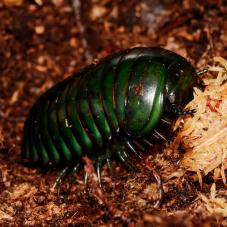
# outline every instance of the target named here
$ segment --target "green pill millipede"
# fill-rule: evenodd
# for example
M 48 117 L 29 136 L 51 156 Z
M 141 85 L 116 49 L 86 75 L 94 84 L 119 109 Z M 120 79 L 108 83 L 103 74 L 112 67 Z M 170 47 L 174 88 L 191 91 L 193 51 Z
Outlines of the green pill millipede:
M 161 48 L 153 47 L 139 47 L 121 51 L 102 60 L 98 63 L 90 66 L 56 85 L 41 96 L 36 102 L 32 108 L 25 123 L 22 149 L 22 153 L 25 158 L 29 159 L 31 163 L 37 163 L 41 165 L 66 166 L 77 166 L 85 154 L 93 160 L 99 177 L 102 165 L 105 161 L 110 167 L 112 155 L 117 155 L 129 168 L 133 165 L 130 159 L 130 151 L 138 155 L 138 151 L 142 148 L 140 141 L 148 136 L 162 137 L 163 124 L 170 123 L 166 119 L 171 115 L 176 116 L 180 114 L 192 114 L 193 110 L 183 111 L 183 107 L 192 99 L 193 86 L 196 82 L 196 71 L 186 59 L 175 53 Z

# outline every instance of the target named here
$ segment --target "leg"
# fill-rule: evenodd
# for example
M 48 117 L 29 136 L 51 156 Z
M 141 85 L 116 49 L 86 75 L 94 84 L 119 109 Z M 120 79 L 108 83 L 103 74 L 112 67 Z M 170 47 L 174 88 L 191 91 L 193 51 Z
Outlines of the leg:
M 167 125 L 171 125 L 172 123 L 173 122 L 169 119 L 165 117 L 162 117 L 160 120 L 161 122 L 167 124 Z
M 107 166 L 112 176 L 113 176 L 113 172 L 111 160 L 111 150 L 107 149 L 106 150 L 106 160 Z
M 104 149 L 99 153 L 97 158 L 95 158 L 96 171 L 97 173 L 98 179 L 101 186 L 101 170 L 103 162 L 106 162 L 109 169 L 112 175 L 111 157 L 113 156 L 113 154 L 117 154 L 117 155 L 124 164 L 130 169 L 134 169 L 135 165 L 131 162 L 130 157 L 130 156 L 127 151 L 129 147 L 134 153 L 136 153 L 138 156 L 139 154 L 135 149 L 131 143 L 127 138 L 118 138 L 114 141 L 111 141 L 111 143 L 106 145 L 106 148 Z
M 72 184 L 75 178 L 75 173 L 77 173 L 79 169 L 80 165 L 80 163 L 77 163 L 73 168 L 71 171 L 70 176 L 71 174 L 70 181 L 70 186 Z
M 122 162 L 131 170 L 135 169 L 135 165 L 131 162 L 130 156 L 128 152 L 128 148 L 139 157 L 141 158 L 140 153 L 134 148 L 133 143 L 126 138 L 118 137 L 120 138 L 116 138 L 116 140 L 112 140 L 111 143 L 107 143 L 105 148 L 91 157 L 93 159 L 96 171 L 96 172 L 100 186 L 101 188 L 101 180 L 102 166 L 104 162 L 106 162 L 111 174 L 113 175 L 111 161 L 111 157 L 115 154 L 119 157 Z M 87 174 L 86 172 L 84 182 L 86 186 L 88 179 L 88 172 Z
M 102 164 L 102 159 L 98 159 L 98 161 L 96 163 L 96 171 L 99 183 L 100 187 L 102 187 L 101 182 L 101 178 Z
M 143 139 L 143 141 L 147 146 L 148 144 L 149 149 L 153 147 L 153 145 L 149 140 L 145 139 Z
M 129 157 L 127 152 L 124 150 L 120 150 L 117 152 L 118 156 L 123 163 L 131 170 L 135 169 L 135 165 L 131 162 L 130 157 Z
M 61 171 L 54 184 L 52 188 L 54 189 L 55 188 L 60 184 L 65 176 L 69 173 L 71 174 L 70 184 L 72 184 L 74 176 L 75 173 L 78 172 L 80 165 L 79 161 L 74 167 L 70 165 L 66 167 Z
M 140 144 L 142 143 L 140 143 L 134 139 L 133 140 L 134 145 L 135 144 L 137 148 L 143 152 L 145 151 L 144 147 Z
M 61 171 L 54 184 L 52 188 L 53 188 L 53 189 L 57 187 L 55 186 L 57 186 L 61 183 L 62 179 L 63 179 L 70 169 L 70 166 L 65 167 L 62 171 Z
M 106 158 L 107 166 L 111 174 L 112 176 L 113 174 L 112 166 L 111 159 L 110 158 Z
M 167 142 L 167 140 L 164 136 L 164 135 L 161 134 L 161 133 L 154 129 L 154 130 L 153 134 L 156 138 L 160 139 L 160 138 L 166 142 Z M 158 137 L 156 137 L 156 136 L 157 136 Z
M 133 145 L 128 139 L 126 142 L 126 143 L 128 147 L 135 155 L 141 159 L 142 157 L 140 153 L 141 152 L 136 151 L 136 150 Z

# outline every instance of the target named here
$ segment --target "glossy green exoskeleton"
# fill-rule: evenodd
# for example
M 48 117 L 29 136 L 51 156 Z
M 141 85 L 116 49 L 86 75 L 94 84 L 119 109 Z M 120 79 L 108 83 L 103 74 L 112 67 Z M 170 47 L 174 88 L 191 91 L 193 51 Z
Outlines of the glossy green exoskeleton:
M 139 47 L 122 51 L 107 58 L 89 67 L 58 84 L 41 96 L 32 108 L 25 124 L 23 143 L 23 155 L 35 163 L 71 166 L 76 165 L 81 162 L 81 157 L 85 154 L 94 160 L 99 176 L 102 163 L 105 160 L 110 167 L 110 159 L 114 153 L 128 166 L 132 166 L 128 151 L 132 150 L 135 154 L 142 147 L 139 141 L 147 135 L 153 135 L 157 137 L 163 137 L 158 128 L 163 124 L 168 123 L 166 116 L 192 113 L 192 111 L 183 111 L 183 107 L 192 99 L 192 93 L 196 78 L 196 72 L 190 63 L 184 58 L 175 53 L 164 49 Z

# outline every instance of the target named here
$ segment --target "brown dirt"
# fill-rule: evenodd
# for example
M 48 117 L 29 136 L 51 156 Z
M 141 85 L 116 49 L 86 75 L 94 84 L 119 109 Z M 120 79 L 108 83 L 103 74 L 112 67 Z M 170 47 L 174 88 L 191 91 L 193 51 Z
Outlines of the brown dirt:
M 83 1 L 77 0 L 71 1 L 51 0 L 39 5 L 33 0 L 23 2 L 17 6 L 6 6 L 2 0 L 0 3 L 0 106 L 0 224 L 11 224 L 19 226 L 47 225 L 54 226 L 72 225 L 91 226 L 124 226 L 216 226 L 224 220 L 220 217 L 208 215 L 204 210 L 199 210 L 196 201 L 198 192 L 208 192 L 212 181 L 208 176 L 204 181 L 203 188 L 200 188 L 198 183 L 192 180 L 190 174 L 175 180 L 164 182 L 164 196 L 161 207 L 155 206 L 158 197 L 156 181 L 153 174 L 154 169 L 158 170 L 162 176 L 170 169 L 177 168 L 177 162 L 181 156 L 180 152 L 173 154 L 167 150 L 155 157 L 153 152 L 144 155 L 142 162 L 133 158 L 138 168 L 135 172 L 126 170 L 118 163 L 114 163 L 115 177 L 111 177 L 105 166 L 103 172 L 103 191 L 98 186 L 95 174 L 89 181 L 89 187 L 86 191 L 83 182 L 83 172 L 78 174 L 73 184 L 68 180 L 64 181 L 56 191 L 51 189 L 58 174 L 57 170 L 46 171 L 39 168 L 33 168 L 26 166 L 20 155 L 20 146 L 24 121 L 30 108 L 38 96 L 54 84 L 68 76 L 94 59 L 100 58 L 119 50 L 137 45 L 154 46 L 161 46 L 174 51 L 188 58 L 199 70 L 212 61 L 213 56 L 221 56 L 227 59 L 227 7 L 223 0 L 196 1 L 163 1 L 135 0 L 123 2 L 119 0 Z M 224 187 L 220 183 L 219 188 Z

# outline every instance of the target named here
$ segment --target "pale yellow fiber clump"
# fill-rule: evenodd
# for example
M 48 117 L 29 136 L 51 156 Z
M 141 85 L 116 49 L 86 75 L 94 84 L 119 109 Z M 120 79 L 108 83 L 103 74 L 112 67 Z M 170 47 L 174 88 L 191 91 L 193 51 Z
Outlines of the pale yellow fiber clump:
M 212 171 L 214 172 L 214 180 L 222 179 L 223 182 L 226 186 L 226 179 L 225 170 L 227 170 L 227 81 L 227 60 L 217 56 L 214 60 L 217 65 L 209 67 L 209 71 L 212 72 L 213 77 L 205 78 L 203 81 L 206 86 L 204 92 L 197 88 L 194 89 L 194 99 L 185 107 L 191 109 L 197 109 L 193 117 L 185 117 L 187 118 L 182 120 L 184 121 L 183 127 L 178 136 L 183 143 L 186 152 L 182 161 L 182 165 L 188 170 L 197 172 L 201 186 L 202 184 L 202 176 L 207 174 Z M 182 119 L 178 119 L 176 125 L 179 125 L 179 123 Z

